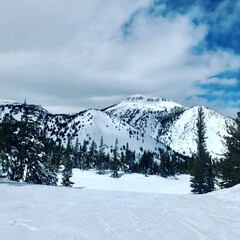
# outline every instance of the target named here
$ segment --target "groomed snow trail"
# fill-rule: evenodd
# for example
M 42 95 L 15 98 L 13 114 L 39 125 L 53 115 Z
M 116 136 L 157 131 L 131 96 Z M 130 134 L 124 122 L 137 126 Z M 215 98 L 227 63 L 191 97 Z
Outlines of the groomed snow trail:
M 159 194 L 149 193 L 124 192 L 100 190 L 74 189 L 69 189 L 61 187 L 55 187 L 10 183 L 0 181 L 0 240 L 57 240 L 144 240 L 240 240 L 240 205 L 238 200 L 233 200 L 236 198 L 225 199 L 222 194 L 209 194 L 200 196 L 192 195 Z M 240 187 L 234 190 L 234 194 L 239 196 Z M 229 189 L 228 195 L 232 193 Z

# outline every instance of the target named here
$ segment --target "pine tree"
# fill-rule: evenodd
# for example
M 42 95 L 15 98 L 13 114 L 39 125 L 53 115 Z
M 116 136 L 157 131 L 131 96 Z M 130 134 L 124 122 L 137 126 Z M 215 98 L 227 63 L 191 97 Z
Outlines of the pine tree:
M 225 137 L 225 143 L 227 150 L 226 155 L 225 153 L 225 158 L 220 162 L 219 167 L 221 181 L 220 184 L 221 188 L 228 188 L 240 183 L 240 112 L 238 112 L 236 120 L 236 124 L 232 125 L 227 125 L 227 131 L 229 135 Z
M 61 184 L 66 187 L 72 187 L 73 183 L 74 184 L 70 179 L 72 176 L 72 163 L 73 159 L 72 150 L 71 140 L 72 139 L 68 138 L 67 146 L 65 150 L 64 157 L 64 168 L 62 176 L 62 180 Z
M 80 146 L 78 138 L 77 139 L 75 143 L 75 145 L 73 149 L 73 167 L 76 168 L 79 166 L 79 160 L 80 162 L 79 156 L 80 158 L 79 149 L 80 151 Z
M 170 176 L 175 176 L 176 174 L 176 170 L 177 158 L 175 154 L 173 153 L 171 156 L 171 160 L 170 164 L 169 173 Z
M 159 172 L 160 176 L 165 178 L 169 176 L 167 166 L 169 165 L 168 162 L 170 162 L 170 158 L 168 152 L 166 151 L 161 151 L 161 158 L 159 168 Z
M 119 159 L 120 157 L 118 143 L 118 139 L 116 139 L 115 142 L 115 146 L 113 152 L 113 156 L 110 162 L 110 169 L 112 172 L 112 176 L 113 178 L 117 178 L 118 176 L 118 172 L 120 165 L 120 159 Z
M 52 184 L 52 173 L 46 168 L 47 162 L 45 141 L 46 137 L 45 132 L 41 123 L 36 116 L 34 118 L 31 106 L 24 105 L 23 112 L 21 117 L 21 121 L 17 121 L 13 119 L 11 115 L 6 115 L 0 125 L 0 134 L 6 135 L 1 140 L 1 157 L 2 161 L 3 169 L 5 176 L 12 180 L 16 181 L 20 181 L 20 180 L 31 183 L 46 184 Z
M 197 128 L 196 137 L 197 146 L 197 150 L 196 154 L 193 155 L 193 164 L 191 172 L 191 184 L 192 190 L 190 190 L 194 193 L 201 194 L 213 191 L 214 189 L 214 185 L 215 179 L 214 177 L 211 158 L 207 150 L 206 145 L 206 128 L 204 120 L 205 119 L 203 109 L 202 107 L 199 107 L 198 112 L 198 117 L 196 126 Z
M 93 140 L 89 148 L 88 155 L 88 165 L 87 169 L 88 168 L 92 167 L 95 168 L 98 162 L 99 155 L 98 154 L 97 145 L 94 140 Z
M 90 165 L 88 159 L 88 143 L 85 139 L 83 143 L 83 144 L 80 150 L 80 154 L 81 156 L 80 161 L 81 159 L 80 169 L 85 170 L 89 169 L 90 167 Z
M 44 165 L 49 176 L 49 185 L 57 185 L 58 179 L 57 177 L 62 159 L 61 143 L 59 142 L 57 146 L 57 144 L 54 140 L 45 138 L 47 139 L 43 140 L 45 155 L 44 154 L 43 159 L 46 158 L 43 161 Z
M 16 134 L 19 130 L 18 131 L 19 123 L 9 114 L 5 114 L 1 123 L 0 124 L 0 165 L 2 169 L 4 178 L 5 177 L 7 177 L 11 180 L 15 181 L 19 181 L 21 178 L 21 173 L 19 176 L 19 168 L 21 168 L 22 167 L 18 158 L 19 151 L 18 150 L 17 145 Z M 22 169 L 22 173 L 23 171 L 25 169 Z
M 144 174 L 146 175 L 144 176 L 151 175 L 153 172 L 154 161 L 153 158 L 153 153 L 152 153 L 149 151 L 144 150 L 144 151 L 140 159 L 139 166 L 140 164 L 140 172 Z
M 102 135 L 101 138 L 99 147 L 99 151 L 97 160 L 96 165 L 96 169 L 98 172 L 98 174 L 104 174 L 104 167 L 106 158 L 105 153 L 105 148 L 104 143 Z
M 134 155 L 130 149 L 129 150 L 129 145 L 127 142 L 126 146 L 124 158 L 123 163 L 123 169 L 125 173 L 130 172 L 134 171 L 133 170 L 134 162 Z

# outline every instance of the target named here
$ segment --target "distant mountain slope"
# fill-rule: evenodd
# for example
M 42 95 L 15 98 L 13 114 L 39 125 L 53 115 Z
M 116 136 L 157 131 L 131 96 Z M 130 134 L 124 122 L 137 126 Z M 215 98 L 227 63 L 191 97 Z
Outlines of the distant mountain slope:
M 104 110 L 109 116 L 118 118 L 122 120 L 140 131 L 144 134 L 148 135 L 155 138 L 158 136 L 158 131 L 162 132 L 167 128 L 168 122 L 173 120 L 186 109 L 179 104 L 171 101 L 164 98 L 159 98 L 147 97 L 139 95 L 135 95 L 128 98 L 122 101 L 122 102 Z
M 144 134 L 148 135 L 162 142 L 177 152 L 189 156 L 196 151 L 196 125 L 198 113 L 198 107 L 187 108 L 169 100 L 161 98 L 154 98 L 137 95 L 129 98 L 105 110 L 104 111 L 111 116 L 121 119 L 140 131 Z M 226 127 L 226 123 L 233 124 L 234 120 L 221 114 L 209 109 L 203 108 L 204 109 L 206 129 L 207 147 L 213 157 L 221 157 L 225 149 L 223 141 L 224 135 L 227 135 Z
M 142 149 L 147 149 L 158 152 L 158 148 L 165 148 L 168 146 L 175 151 L 184 155 L 189 156 L 196 151 L 196 126 L 198 111 L 198 107 L 186 108 L 179 104 L 164 98 L 148 97 L 137 95 L 127 98 L 121 102 L 103 110 L 91 109 L 74 114 L 54 114 L 48 113 L 45 109 L 38 105 L 13 102 L 0 100 L 0 119 L 7 112 L 19 121 L 26 107 L 32 117 L 40 120 L 46 127 L 49 136 L 56 140 L 60 140 L 65 144 L 68 137 L 73 137 L 73 143 L 78 139 L 81 144 L 85 140 L 91 142 L 93 139 L 98 145 L 102 136 L 107 147 L 110 151 L 114 144 L 116 137 L 119 141 L 119 148 L 128 143 L 130 148 L 138 152 Z M 233 124 L 234 120 L 207 108 L 203 108 L 205 116 L 207 147 L 213 157 L 221 157 L 225 150 L 223 142 L 224 135 L 227 135 L 226 128 L 226 124 Z
M 130 149 L 140 152 L 140 148 L 153 151 L 158 148 L 165 148 L 165 146 L 154 139 L 148 136 L 143 137 L 140 132 L 126 123 L 122 121 L 117 118 L 111 117 L 105 113 L 95 109 L 90 109 L 90 110 L 82 112 L 78 114 L 71 118 L 67 119 L 58 115 L 52 115 L 50 118 L 48 115 L 47 125 L 48 123 L 48 130 L 51 136 L 55 138 L 55 139 L 60 138 L 66 142 L 67 136 L 72 136 L 74 141 L 78 138 L 80 143 L 86 140 L 90 142 L 93 140 L 99 145 L 101 137 L 102 136 L 106 145 L 110 150 L 114 146 L 115 140 L 118 139 L 119 143 L 119 147 L 121 147 L 127 143 L 129 144 Z
M 115 140 L 118 139 L 119 143 L 119 148 L 123 148 L 128 143 L 130 149 L 136 151 L 137 154 L 142 149 L 155 151 L 159 148 L 166 149 L 164 145 L 149 136 L 143 136 L 140 131 L 139 131 L 133 127 L 117 118 L 112 117 L 101 111 L 96 109 L 92 109 L 80 112 L 76 114 L 50 114 L 45 109 L 40 106 L 32 104 L 1 102 L 0 105 L 0 119 L 7 113 L 12 115 L 15 119 L 20 120 L 23 113 L 26 109 L 34 119 L 39 119 L 46 128 L 48 135 L 55 140 L 59 140 L 66 145 L 68 137 L 71 137 L 74 145 L 78 138 L 80 144 L 85 140 L 90 143 L 94 140 L 99 145 L 101 137 L 103 137 L 104 143 L 109 151 L 114 148 Z
M 185 155 L 190 155 L 194 152 L 196 152 L 196 130 L 197 132 L 196 126 L 198 114 L 198 107 L 193 107 L 184 111 L 171 125 L 166 132 L 158 136 L 159 139 L 172 148 L 176 151 Z M 214 111 L 203 107 L 205 117 L 206 131 L 206 142 L 208 150 L 213 157 L 221 157 L 225 150 L 225 147 L 223 141 L 223 137 L 227 135 L 226 127 L 226 123 L 231 124 L 233 123 L 233 120 Z

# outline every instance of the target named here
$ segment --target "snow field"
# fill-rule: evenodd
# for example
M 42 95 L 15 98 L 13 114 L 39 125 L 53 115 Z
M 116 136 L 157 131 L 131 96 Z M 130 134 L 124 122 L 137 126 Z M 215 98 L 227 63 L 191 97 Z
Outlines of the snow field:
M 70 179 L 75 183 L 72 187 L 83 187 L 88 189 L 105 190 L 119 191 L 142 192 L 156 193 L 179 194 L 186 194 L 190 193 L 190 189 L 189 182 L 190 178 L 189 175 L 179 175 L 175 177 L 177 178 L 172 177 L 168 178 L 164 178 L 154 175 L 146 177 L 142 174 L 135 174 L 137 173 L 129 174 L 124 174 L 121 172 L 119 172 L 120 178 L 116 179 L 112 178 L 109 173 L 102 175 L 96 174 L 96 170 L 84 171 L 77 169 L 73 169 L 73 177 Z M 61 177 L 59 174 L 59 179 L 61 183 Z
M 0 240 L 96 240 L 198 240 L 240 240 L 240 206 L 239 202 L 240 196 L 240 186 L 203 195 L 174 194 L 177 188 L 181 189 L 181 192 L 187 191 L 189 183 L 187 176 L 181 176 L 179 180 L 140 176 L 139 174 L 125 175 L 118 179 L 113 179 L 106 175 L 102 176 L 98 175 L 93 172 L 80 172 L 74 169 L 74 178 L 77 188 L 71 188 L 24 184 L 0 180 Z M 159 189 L 172 194 L 161 194 Z M 159 193 L 149 193 L 150 189 Z M 171 187 L 172 181 L 177 187 Z M 135 190 L 132 186 L 139 187 Z M 119 186 L 125 184 L 124 188 Z

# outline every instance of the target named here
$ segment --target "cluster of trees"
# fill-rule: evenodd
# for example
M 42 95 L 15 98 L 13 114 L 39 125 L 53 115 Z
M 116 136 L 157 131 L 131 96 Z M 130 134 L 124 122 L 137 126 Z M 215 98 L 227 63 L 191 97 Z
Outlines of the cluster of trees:
M 207 150 L 206 143 L 206 129 L 204 113 L 202 107 L 199 107 L 198 112 L 198 118 L 196 126 L 197 128 L 196 136 L 197 148 L 197 152 L 192 156 L 191 175 L 191 181 L 192 193 L 203 194 L 214 190 L 217 183 L 221 188 L 231 187 L 235 185 L 240 183 L 240 112 L 236 120 L 236 125 L 228 125 L 227 128 L 228 136 L 225 136 L 225 143 L 227 150 L 225 156 L 219 161 L 214 161 Z
M 4 176 L 7 176 L 10 180 L 41 184 L 56 184 L 57 182 L 56 174 L 52 170 L 52 158 L 49 159 L 50 153 L 47 154 L 46 148 L 49 143 L 49 138 L 48 140 L 40 122 L 33 119 L 29 108 L 25 108 L 25 110 L 21 117 L 21 121 L 17 121 L 9 114 L 5 114 L 0 125 L 0 164 Z
M 188 158 L 184 160 L 178 155 L 169 150 L 163 151 L 162 149 L 158 149 L 158 153 L 155 153 L 141 149 L 141 153 L 137 154 L 133 151 L 129 149 L 128 143 L 120 148 L 117 138 L 115 141 L 114 147 L 111 148 L 110 152 L 106 153 L 105 149 L 106 147 L 103 139 L 101 136 L 99 147 L 93 139 L 91 143 L 88 141 L 84 141 L 82 145 L 77 141 L 73 147 L 70 137 L 68 140 L 67 147 L 65 151 L 68 153 L 63 160 L 60 159 L 66 169 L 77 168 L 84 170 L 95 169 L 98 174 L 104 174 L 106 170 L 110 170 L 112 178 L 118 178 L 120 169 L 126 173 L 131 173 L 135 172 L 145 174 L 146 176 L 156 174 L 164 177 L 173 176 L 180 173 L 189 173 L 189 168 L 190 162 Z
M 81 145 L 78 141 L 73 145 L 70 137 L 67 144 L 64 148 L 60 141 L 55 141 L 47 136 L 45 129 L 41 122 L 32 114 L 31 109 L 26 106 L 19 122 L 13 118 L 11 114 L 5 114 L 0 125 L 0 167 L 3 173 L 2 176 L 8 177 L 11 180 L 39 184 L 56 185 L 58 181 L 57 175 L 61 170 L 62 174 L 62 185 L 67 186 L 72 186 L 73 182 L 71 182 L 72 172 L 72 168 L 78 168 L 83 170 L 96 169 L 98 174 L 104 174 L 106 170 L 111 170 L 113 178 L 117 178 L 119 170 L 123 171 L 126 173 L 138 172 L 146 175 L 157 174 L 164 177 L 173 176 L 179 173 L 184 173 L 188 171 L 188 162 L 181 159 L 181 157 L 169 150 L 164 151 L 160 149 L 155 153 L 141 149 L 138 155 L 133 151 L 129 149 L 128 143 L 120 149 L 118 139 L 115 140 L 115 145 L 107 153 L 103 138 L 102 137 L 98 147 L 94 139 L 91 143 L 85 140 Z
M 228 136 L 225 137 L 227 150 L 226 155 L 219 161 L 214 161 L 207 150 L 206 143 L 206 129 L 203 109 L 199 107 L 198 114 L 196 138 L 197 146 L 197 152 L 190 158 L 185 157 L 173 152 L 169 149 L 164 150 L 158 149 L 154 152 L 147 151 L 143 149 L 137 154 L 129 148 L 128 143 L 120 148 L 117 138 L 113 147 L 107 151 L 102 137 L 98 146 L 94 140 L 91 142 L 85 141 L 81 144 L 77 141 L 73 144 L 70 136 L 64 148 L 60 140 L 56 141 L 47 137 L 45 129 L 41 122 L 37 120 L 31 112 L 31 108 L 26 105 L 20 121 L 15 120 L 10 114 L 5 114 L 0 125 L 0 168 L 2 168 L 2 175 L 12 180 L 39 184 L 56 185 L 58 181 L 57 175 L 61 170 L 62 174 L 62 185 L 69 187 L 74 184 L 71 180 L 73 168 L 78 168 L 83 170 L 96 169 L 98 174 L 104 174 L 106 170 L 110 170 L 113 178 L 117 178 L 120 170 L 129 173 L 135 172 L 144 174 L 146 176 L 153 174 L 159 175 L 163 177 L 174 176 L 177 174 L 187 173 L 191 173 L 191 182 L 192 192 L 199 194 L 206 193 L 214 190 L 218 179 L 218 183 L 222 188 L 234 186 L 240 182 L 240 112 L 236 120 L 236 125 L 228 126 Z

